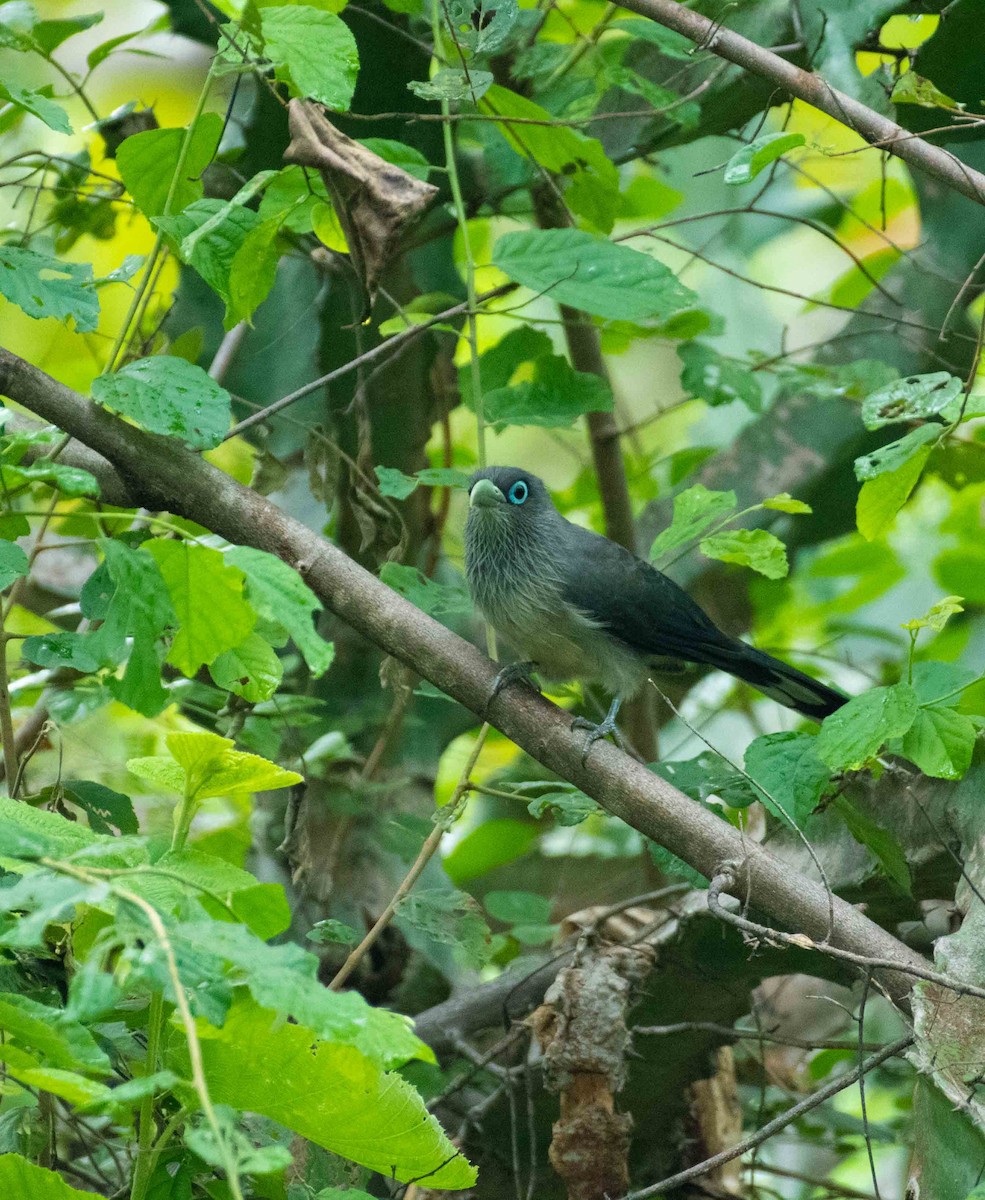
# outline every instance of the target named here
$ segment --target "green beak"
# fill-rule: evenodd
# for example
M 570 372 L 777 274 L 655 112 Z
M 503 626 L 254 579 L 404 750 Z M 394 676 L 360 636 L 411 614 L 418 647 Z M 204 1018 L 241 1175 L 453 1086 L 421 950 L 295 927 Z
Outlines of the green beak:
M 470 492 L 470 507 L 485 508 L 492 508 L 505 502 L 505 498 L 499 488 L 489 479 L 479 479 Z

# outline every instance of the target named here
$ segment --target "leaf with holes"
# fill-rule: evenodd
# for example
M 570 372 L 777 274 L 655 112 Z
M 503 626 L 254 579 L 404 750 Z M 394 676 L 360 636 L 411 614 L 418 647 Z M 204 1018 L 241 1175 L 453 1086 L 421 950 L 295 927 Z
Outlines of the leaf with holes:
M 161 355 L 130 362 L 117 372 L 100 376 L 92 383 L 92 396 L 102 405 L 131 419 L 149 431 L 178 438 L 193 449 L 210 449 L 220 444 L 229 428 L 231 399 L 228 392 L 212 379 L 199 367 L 181 358 Z
M 96 328 L 100 309 L 99 300 L 93 284 L 92 264 L 67 262 L 23 247 L 0 243 L 0 294 L 34 319 L 51 318 L 61 321 L 72 319 L 78 332 L 93 332 Z

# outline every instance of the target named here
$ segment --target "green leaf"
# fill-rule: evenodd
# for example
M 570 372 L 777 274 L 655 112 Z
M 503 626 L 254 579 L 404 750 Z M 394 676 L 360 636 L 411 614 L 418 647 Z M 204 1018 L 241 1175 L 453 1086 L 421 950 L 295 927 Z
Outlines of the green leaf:
M 414 473 L 416 477 L 424 486 L 437 487 L 447 487 L 462 490 L 467 490 L 470 482 L 470 474 L 455 468 L 443 468 L 424 468 Z
M 206 198 L 188 205 L 181 213 L 174 216 L 156 218 L 153 224 L 174 241 L 176 249 L 184 245 L 196 230 L 201 231 L 215 216 L 224 213 L 223 221 L 194 243 L 191 253 L 182 257 L 220 297 L 226 305 L 230 304 L 230 274 L 235 257 L 248 235 L 262 223 L 261 216 L 252 210 L 241 206 L 230 207 L 218 199 Z
M 283 669 L 280 659 L 268 643 L 257 634 L 251 633 L 242 643 L 218 656 L 209 666 L 210 673 L 217 686 L 238 696 L 250 703 L 257 703 L 269 699 L 275 694 L 283 676 Z
M 25 576 L 29 569 L 29 562 L 26 554 L 22 548 L 14 543 L 5 541 L 0 543 L 0 590 L 5 589 L 18 578 Z
M 397 1075 L 386 1073 L 354 1047 L 320 1040 L 309 1027 L 284 1023 L 281 1018 L 252 1004 L 236 1003 L 221 1030 L 202 1040 L 204 1066 L 212 1101 L 269 1117 L 311 1141 L 399 1182 L 426 1177 L 430 1187 L 457 1189 L 469 1188 L 477 1177 L 473 1167 L 455 1150 L 412 1086 Z M 178 1073 L 188 1074 L 182 1061 Z
M 744 808 L 763 797 L 746 777 L 718 754 L 710 751 L 705 751 L 690 760 L 664 761 L 653 764 L 649 769 L 707 808 L 709 799 L 717 797 L 729 807 Z
M 67 799 L 75 803 L 86 812 L 90 827 L 96 833 L 111 835 L 114 827 L 121 835 L 138 834 L 139 827 L 131 799 L 97 782 L 78 780 L 66 780 L 61 785 Z
M 309 940 L 318 944 L 353 945 L 360 940 L 360 936 L 356 930 L 342 922 L 331 918 L 327 918 L 315 923 L 305 936 Z
M 71 17 L 40 21 L 32 29 L 31 38 L 36 47 L 46 56 L 50 54 L 69 38 L 101 22 L 104 16 L 100 11 Z
M 57 1173 L 37 1166 L 17 1154 L 0 1154 L 0 1194 L 12 1198 L 17 1197 L 33 1200 L 98 1200 L 98 1193 L 83 1191 L 68 1186 Z
M 873 430 L 898 422 L 939 416 L 948 421 L 954 420 L 960 410 L 963 387 L 961 380 L 947 372 L 937 372 L 929 374 L 915 375 L 893 381 L 866 396 L 862 403 L 861 414 L 866 428 Z
M 308 233 L 312 231 L 312 211 L 320 204 L 332 204 L 320 175 L 316 171 L 297 165 L 290 165 L 281 169 L 268 184 L 261 200 L 257 217 L 258 223 L 276 220 L 283 229 L 296 233 Z
M 347 26 L 337 15 L 304 5 L 261 9 L 260 18 L 265 54 L 274 64 L 276 77 L 290 86 L 294 95 L 314 99 L 339 112 L 347 111 L 354 91 L 359 68 L 359 59 L 355 39 Z
M 157 563 L 178 619 L 179 627 L 167 658 L 191 679 L 202 665 L 211 664 L 220 654 L 237 646 L 251 633 L 256 622 L 256 613 L 243 595 L 244 573 L 234 565 L 228 565 L 219 551 L 198 544 L 175 540 L 151 539 L 140 548 Z
M 253 1175 L 266 1175 L 281 1171 L 292 1164 L 293 1157 L 288 1146 L 276 1143 L 256 1147 L 252 1140 L 235 1122 L 236 1118 L 229 1110 L 220 1109 L 218 1117 L 219 1135 L 206 1123 L 185 1126 L 182 1137 L 186 1145 L 203 1161 L 214 1168 L 226 1168 L 231 1153 L 240 1173 Z
M 936 440 L 943 434 L 943 427 L 935 422 L 930 422 L 912 430 L 903 437 L 856 459 L 854 466 L 856 477 L 860 482 L 870 480 L 881 474 L 896 471 L 925 450 L 929 453 L 928 443 Z M 922 462 L 927 458 L 924 452 Z
M 163 216 L 167 207 L 168 215 L 175 215 L 203 197 L 204 189 L 201 177 L 215 155 L 224 125 L 223 117 L 217 113 L 204 113 L 197 121 L 192 132 L 181 176 L 175 184 L 170 206 L 165 203 L 178 165 L 181 147 L 186 133 L 184 128 L 153 129 L 134 134 L 124 140 L 117 151 L 116 162 L 121 178 L 138 208 L 148 217 Z
M 250 321 L 256 309 L 265 300 L 274 284 L 282 249 L 280 233 L 281 225 L 279 218 L 262 222 L 247 233 L 232 259 L 228 279 L 229 298 L 223 326 L 228 330 L 241 321 Z
M 830 782 L 830 772 L 817 754 L 816 737 L 807 733 L 783 732 L 757 737 L 747 748 L 745 755 L 745 768 L 762 791 L 762 803 L 776 816 L 789 825 L 800 828 L 816 807 Z
M 650 320 L 665 322 L 674 316 L 697 305 L 696 295 L 678 282 L 671 270 L 656 259 L 624 245 L 616 244 L 576 229 L 509 233 L 499 239 L 493 253 L 494 264 L 510 278 L 555 301 L 604 318 L 642 322 Z
M 187 794 L 199 799 L 283 788 L 302 782 L 302 777 L 295 772 L 286 770 L 259 756 L 234 750 L 232 740 L 210 733 L 171 733 L 166 740 L 169 751 L 185 773 Z
M 528 812 L 537 819 L 541 819 L 546 813 L 550 812 L 559 826 L 564 827 L 576 826 L 594 814 L 602 811 L 596 802 L 573 786 L 562 790 L 551 790 L 539 795 L 527 804 Z
M 116 372 L 99 376 L 92 383 L 92 396 L 103 406 L 129 417 L 148 431 L 178 438 L 192 449 L 211 449 L 221 443 L 229 428 L 231 400 L 229 393 L 197 366 L 181 358 L 158 355 L 126 364 Z
M 533 363 L 533 378 L 486 393 L 484 397 L 484 413 L 487 421 L 498 428 L 508 425 L 534 425 L 550 428 L 568 428 L 582 415 L 589 412 L 612 412 L 613 398 L 608 383 L 596 375 L 574 370 L 563 356 L 549 354 L 538 357 Z
M 9 487 L 22 482 L 36 482 L 43 483 L 61 492 L 67 497 L 78 497 L 82 496 L 99 497 L 100 489 L 97 479 L 87 470 L 56 462 L 47 462 L 43 461 L 30 465 L 3 466 L 3 475 Z
M 56 669 L 63 667 L 70 667 L 85 673 L 96 672 L 100 663 L 92 645 L 92 640 L 84 635 L 72 632 L 61 632 L 29 637 L 22 644 L 22 654 L 24 658 L 38 666 Z
M 892 686 L 874 688 L 852 699 L 825 720 L 816 739 L 816 750 L 819 757 L 833 771 L 861 769 L 889 739 L 904 736 L 917 716 L 917 699 L 913 688 L 903 682 Z
M 711 526 L 718 523 L 734 511 L 736 507 L 736 494 L 732 491 L 712 491 L 700 484 L 696 485 L 677 494 L 673 501 L 673 523 L 657 537 L 650 550 L 650 559 L 656 561 L 675 549 L 699 537 Z
M 465 965 L 477 969 L 486 962 L 491 952 L 491 935 L 476 901 L 466 893 L 450 889 L 431 888 L 427 889 L 418 888 L 402 899 L 397 907 L 395 918 L 398 924 L 408 926 L 440 944 L 453 946 L 460 954 Z
M 686 61 L 692 58 L 696 49 L 695 44 L 683 35 L 650 20 L 639 18 L 629 18 L 612 21 L 607 28 L 623 31 L 632 35 L 634 39 L 654 45 L 666 56 Z
M 61 105 L 48 98 L 41 89 L 25 89 L 17 86 L 10 82 L 0 82 L 0 98 L 9 102 L 39 118 L 48 127 L 62 134 L 71 134 L 73 130 L 66 111 Z
M 454 27 L 456 43 L 466 47 L 475 54 L 490 54 L 502 48 L 518 21 L 519 11 L 517 0 L 447 0 L 448 21 Z
M 790 150 L 805 144 L 805 136 L 799 133 L 778 132 L 763 134 L 744 146 L 730 159 L 725 168 L 724 181 L 727 185 L 737 186 L 750 182 L 766 167 Z
M 488 913 L 496 919 L 509 924 L 545 924 L 550 921 L 551 901 L 545 897 L 535 893 L 520 891 L 491 891 L 485 894 L 483 902 Z
M 61 859 L 70 857 L 78 850 L 88 848 L 98 843 L 100 838 L 78 823 L 69 821 L 55 813 L 49 812 L 0 796 L 0 847 L 3 853 L 28 858 L 45 856 Z
M 973 668 L 954 663 L 949 663 L 934 661 L 924 661 L 913 664 L 913 675 L 911 683 L 921 705 L 944 703 L 949 707 L 959 706 L 962 698 L 961 691 L 981 678 L 981 672 Z
M 943 779 L 960 779 L 970 766 L 977 735 L 976 727 L 968 718 L 949 707 L 920 707 L 912 724 L 902 739 L 899 751 L 926 775 Z
M 381 495 L 398 500 L 404 500 L 416 490 L 419 481 L 396 468 L 377 466 L 374 469 L 377 478 Z
M 712 348 L 701 343 L 689 342 L 680 346 L 677 352 L 683 364 L 681 383 L 684 390 L 696 398 L 700 398 L 713 407 L 739 400 L 754 412 L 760 412 L 762 403 L 761 389 L 757 379 L 748 368 L 725 358 Z
M 746 566 L 771 579 L 782 578 L 787 575 L 789 569 L 784 545 L 774 534 L 762 529 L 741 529 L 732 531 L 722 531 L 702 540 L 699 549 L 707 557 L 720 561 Z
M 985 604 L 985 546 L 972 543 L 965 543 L 944 551 L 937 555 L 934 561 L 934 571 L 938 580 L 943 586 L 961 594 L 968 604 Z
M 407 84 L 408 89 L 419 98 L 438 101 L 445 100 L 452 102 L 468 101 L 477 102 L 487 92 L 494 81 L 493 73 L 487 71 L 470 69 L 467 75 L 461 68 L 440 68 L 428 81 L 412 81 Z
M 901 628 L 914 632 L 924 628 L 928 628 L 935 632 L 941 633 L 951 616 L 965 611 L 963 604 L 964 597 L 955 595 L 945 597 L 930 607 L 923 617 L 913 619 L 901 624 Z
M 111 1066 L 109 1058 L 84 1026 L 66 1016 L 63 1010 L 47 1006 L 22 995 L 0 992 L 0 1027 L 4 1032 L 4 1040 L 11 1039 L 19 1046 L 32 1048 L 42 1054 L 47 1065 L 68 1070 L 108 1074 Z
M 431 171 L 431 165 L 422 153 L 413 147 L 397 140 L 385 138 L 359 138 L 360 143 L 373 153 L 387 162 L 400 168 L 417 179 L 426 182 Z
M 860 490 L 856 505 L 856 521 L 859 532 L 868 541 L 872 541 L 891 526 L 897 514 L 906 502 L 920 478 L 925 464 L 930 454 L 930 446 L 924 446 L 893 471 L 879 474 L 865 482 Z
M 384 564 L 380 572 L 380 580 L 432 617 L 466 614 L 472 611 L 471 599 L 463 583 L 456 586 L 438 583 L 426 576 L 417 568 L 391 562 Z
M 216 231 L 236 212 L 244 210 L 246 204 L 259 192 L 279 173 L 268 169 L 259 172 L 246 182 L 229 201 L 223 203 L 208 216 L 206 220 L 183 237 L 179 247 L 179 253 L 183 261 L 192 261 L 197 245 Z
M 954 100 L 939 90 L 930 80 L 923 77 L 911 69 L 898 77 L 890 96 L 891 103 L 900 104 L 914 104 L 931 108 L 944 108 L 952 110 L 959 107 Z
M 847 828 L 855 840 L 872 851 L 886 874 L 907 895 L 911 895 L 911 881 L 909 869 L 903 850 L 894 834 L 879 825 L 857 809 L 844 795 L 837 795 L 832 803 L 844 819 Z
M 99 315 L 99 299 L 93 284 L 93 270 L 91 264 L 70 262 L 10 244 L 0 244 L 0 294 L 34 319 L 53 318 L 60 321 L 73 320 L 77 332 L 91 332 L 96 329 Z
M 312 618 L 322 607 L 321 603 L 295 570 L 276 556 L 254 548 L 238 546 L 226 550 L 226 559 L 246 575 L 246 594 L 260 617 L 283 628 L 295 643 L 316 679 L 331 666 L 334 655 L 333 645 L 323 640 L 316 631 Z
M 810 505 L 794 498 L 788 492 L 782 492 L 761 502 L 761 507 L 768 510 L 773 510 L 791 514 L 810 514 L 813 510 Z
M 606 154 L 601 142 L 570 127 L 558 126 L 552 113 L 517 93 L 497 85 L 490 88 L 480 107 L 481 111 L 503 118 L 496 126 L 516 153 L 556 176 L 564 190 L 565 202 L 572 211 L 601 233 L 610 233 L 619 201 L 619 179 L 617 170 Z

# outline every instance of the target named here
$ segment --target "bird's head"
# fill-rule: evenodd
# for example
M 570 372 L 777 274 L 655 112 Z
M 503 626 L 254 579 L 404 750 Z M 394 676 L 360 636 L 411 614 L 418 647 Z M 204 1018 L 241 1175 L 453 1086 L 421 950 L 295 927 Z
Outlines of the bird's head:
M 508 560 L 519 554 L 528 553 L 543 547 L 545 538 L 549 538 L 554 522 L 560 519 L 545 485 L 539 478 L 526 471 L 510 467 L 489 467 L 476 472 L 471 479 L 469 489 L 469 508 L 466 526 L 466 565 L 471 570 L 498 560 L 505 554 Z

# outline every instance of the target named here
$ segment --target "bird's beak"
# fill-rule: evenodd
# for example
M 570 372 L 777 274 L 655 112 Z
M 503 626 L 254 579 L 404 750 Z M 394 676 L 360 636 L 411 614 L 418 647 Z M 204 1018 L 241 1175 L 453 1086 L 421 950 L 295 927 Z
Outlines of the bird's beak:
M 477 481 L 471 490 L 469 503 L 471 508 L 493 508 L 505 502 L 505 498 L 499 488 L 489 479 L 484 478 Z

